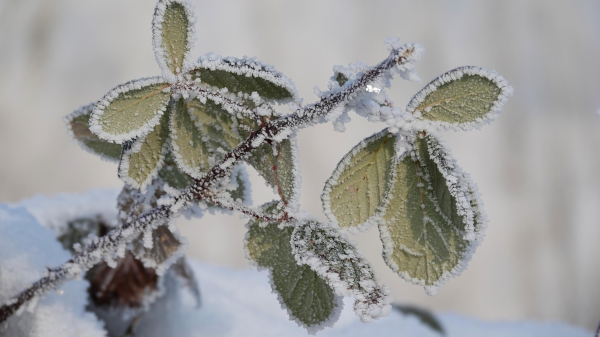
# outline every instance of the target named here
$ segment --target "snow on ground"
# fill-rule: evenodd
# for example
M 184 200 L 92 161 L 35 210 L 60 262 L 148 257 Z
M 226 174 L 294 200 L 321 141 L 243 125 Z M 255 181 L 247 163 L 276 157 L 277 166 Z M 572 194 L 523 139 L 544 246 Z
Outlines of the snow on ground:
M 287 313 L 281 309 L 275 294 L 271 293 L 267 272 L 260 272 L 253 270 L 236 270 L 190 261 L 200 284 L 202 295 L 202 307 L 195 309 L 195 301 L 187 291 L 180 291 L 175 280 L 166 278 L 166 296 L 156 302 L 152 309 L 142 317 L 135 331 L 138 337 L 253 336 L 307 336 L 307 332 L 288 319 Z M 84 205 L 73 206 L 68 200 L 93 202 L 95 198 L 98 205 L 108 205 L 108 199 L 113 198 L 112 192 L 101 193 L 92 191 L 81 196 L 60 195 L 54 198 L 36 197 L 15 206 L 0 205 L 0 303 L 3 303 L 40 277 L 46 266 L 57 266 L 68 259 L 69 255 L 55 239 L 55 235 L 50 229 L 42 227 L 39 221 L 50 227 L 60 226 L 56 219 L 65 218 L 59 211 L 61 207 L 71 211 L 84 209 Z M 92 313 L 85 313 L 87 281 L 70 281 L 62 287 L 63 295 L 53 292 L 40 301 L 32 312 L 27 311 L 10 319 L 7 324 L 0 324 L 0 336 L 70 337 L 96 337 L 105 336 L 102 325 Z M 454 314 L 439 314 L 438 317 L 450 337 L 497 336 L 523 337 L 527 336 L 566 337 L 591 336 L 590 331 L 558 323 L 513 322 L 487 322 Z M 358 336 L 440 336 L 413 317 L 407 317 L 395 311 L 386 317 L 367 324 L 361 322 L 352 309 L 352 300 L 348 298 L 339 320 L 334 326 L 317 333 L 320 337 L 339 336 L 349 337 Z M 108 216 L 106 207 L 101 207 L 97 210 Z M 31 208 L 32 216 L 23 206 Z

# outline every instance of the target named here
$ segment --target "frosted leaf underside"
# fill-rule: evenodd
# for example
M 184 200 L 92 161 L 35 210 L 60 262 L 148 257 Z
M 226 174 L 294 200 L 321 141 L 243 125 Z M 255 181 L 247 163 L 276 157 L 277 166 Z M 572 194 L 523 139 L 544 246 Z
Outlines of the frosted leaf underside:
M 164 114 L 159 124 L 155 126 L 149 134 L 135 141 L 124 153 L 120 167 L 120 176 L 125 182 L 138 189 L 144 189 L 147 184 L 149 184 L 152 179 L 157 174 L 158 170 L 163 163 L 165 144 L 168 137 L 168 127 L 169 121 L 168 114 Z
M 176 2 L 170 2 L 166 7 L 166 9 L 161 27 L 161 47 L 164 51 L 164 56 L 166 64 L 173 74 L 179 74 L 183 66 L 185 56 L 188 51 L 188 28 L 190 24 L 184 5 Z
M 326 210 L 331 220 L 337 221 L 341 228 L 353 228 L 363 223 L 376 214 L 384 199 L 388 182 L 391 178 L 392 168 L 392 159 L 395 153 L 394 147 L 395 137 L 390 136 L 388 132 L 384 130 L 364 140 L 347 154 L 340 162 L 334 172 L 333 177 L 328 180 L 325 186 L 323 201 Z
M 171 136 L 172 148 L 175 155 L 175 159 L 180 169 L 192 176 L 198 178 L 210 168 L 209 157 L 211 154 L 206 144 L 202 142 L 203 135 L 194 124 L 192 117 L 188 112 L 188 108 L 182 99 L 173 104 L 171 122 Z
M 309 328 L 320 325 L 328 321 L 336 313 L 336 309 L 339 304 L 331 287 L 307 265 L 298 266 L 291 249 L 290 240 L 293 231 L 293 227 L 278 228 L 279 223 L 260 224 L 260 221 L 253 220 L 248 225 L 248 232 L 246 238 L 246 248 L 248 255 L 259 267 L 268 268 L 271 273 L 273 291 L 278 294 L 279 299 L 287 309 L 291 316 Z
M 465 74 L 459 79 L 452 80 L 439 86 L 434 91 L 429 93 L 425 98 L 413 111 L 420 112 L 423 119 L 457 124 L 473 122 L 483 117 L 491 111 L 502 90 L 494 81 L 479 75 L 471 75 Z
M 468 203 L 471 197 L 456 190 L 451 191 L 444 176 L 432 158 L 432 152 L 428 142 L 432 144 L 437 143 L 436 139 L 429 135 L 424 139 L 416 139 L 413 155 L 405 154 L 396 165 L 397 175 L 395 182 L 391 187 L 389 204 L 383 217 L 384 221 L 380 225 L 381 236 L 384 243 L 384 257 L 388 265 L 403 277 L 434 291 L 455 271 L 461 268 L 473 242 L 464 238 L 467 231 L 466 217 L 459 213 L 459 198 Z M 443 162 L 448 153 L 436 153 Z M 444 168 L 451 171 L 452 167 Z
M 372 267 L 353 244 L 340 234 L 336 228 L 313 221 L 307 221 L 301 224 L 296 225 L 292 234 L 292 249 L 298 262 L 309 266 L 328 282 L 338 295 L 351 296 L 355 298 L 354 310 L 363 322 L 367 322 L 385 316 L 390 312 L 392 297 L 387 287 L 379 285 Z
M 249 94 L 256 92 L 262 97 L 266 99 L 283 100 L 294 96 L 285 88 L 262 78 L 250 76 L 246 76 L 246 74 L 237 74 L 225 71 L 226 70 L 213 70 L 206 68 L 198 68 L 196 71 L 197 76 L 200 77 L 202 82 L 209 85 L 220 89 L 227 88 L 229 92 L 236 93 L 241 92 Z
M 145 132 L 138 131 L 147 126 L 151 120 L 164 111 L 170 97 L 170 93 L 163 90 L 168 86 L 162 82 L 145 86 L 139 89 L 134 89 L 119 93 L 103 110 L 102 113 L 98 118 L 98 123 L 103 132 L 116 137 L 120 135 L 135 133 L 140 135 Z
M 68 122 L 74 138 L 87 149 L 97 154 L 102 157 L 112 160 L 119 161 L 121 154 L 121 145 L 103 140 L 89 130 L 90 126 L 89 122 L 91 110 L 93 109 L 93 103 L 88 110 L 87 108 L 85 113 L 73 118 Z

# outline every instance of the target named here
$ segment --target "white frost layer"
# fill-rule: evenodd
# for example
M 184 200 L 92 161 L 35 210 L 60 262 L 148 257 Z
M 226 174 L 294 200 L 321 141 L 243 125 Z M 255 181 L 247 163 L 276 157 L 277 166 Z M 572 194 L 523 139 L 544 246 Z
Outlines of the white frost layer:
M 71 257 L 70 253 L 64 250 L 55 238 L 55 234 L 50 230 L 41 226 L 32 215 L 23 208 L 0 204 L 0 303 L 4 303 L 39 279 L 48 266 L 56 266 L 61 264 Z M 106 336 L 102 323 L 91 313 L 86 312 L 88 282 L 84 280 L 70 281 L 61 287 L 59 292 L 53 292 L 43 298 L 33 307 L 28 307 L 19 315 L 12 316 L 6 323 L 0 325 L 0 336 L 25 337 L 99 337 Z
M 116 134 L 105 131 L 99 120 L 104 113 L 107 107 L 116 99 L 120 96 L 124 95 L 133 90 L 139 90 L 147 86 L 161 83 L 165 83 L 163 78 L 159 76 L 154 77 L 143 78 L 136 80 L 130 81 L 120 85 L 113 89 L 97 102 L 94 108 L 89 122 L 91 131 L 96 134 L 99 138 L 120 144 L 125 141 L 131 140 L 137 137 L 146 135 L 152 131 L 154 127 L 160 122 L 160 118 L 165 112 L 167 108 L 167 104 L 159 110 L 154 112 L 154 116 L 138 129 L 122 134 Z M 166 87 L 162 92 L 169 92 L 171 87 Z
M 288 90 L 292 95 L 292 99 L 284 99 L 276 102 L 283 104 L 293 102 L 300 103 L 299 95 L 292 80 L 281 73 L 275 70 L 273 66 L 268 65 L 253 58 L 245 57 L 241 59 L 230 57 L 222 57 L 213 53 L 209 53 L 199 58 L 192 68 L 206 68 L 212 70 L 223 70 L 232 73 L 249 77 L 261 78 L 273 83 Z M 193 69 L 189 71 L 193 74 Z
M 432 121 L 420 119 L 415 120 L 413 127 L 416 130 L 430 130 L 443 129 L 456 131 L 478 129 L 491 122 L 498 116 L 509 97 L 513 95 L 513 89 L 503 77 L 496 72 L 473 66 L 462 66 L 449 71 L 441 75 L 428 84 L 423 89 L 413 96 L 407 106 L 407 112 L 414 114 L 417 119 L 421 112 L 415 110 L 424 100 L 429 94 L 435 91 L 441 86 L 445 84 L 459 79 L 466 75 L 476 75 L 486 78 L 496 84 L 501 90 L 500 94 L 492 104 L 490 111 L 483 116 L 472 122 L 464 123 L 451 123 L 439 121 Z
M 50 197 L 42 195 L 37 195 L 21 201 L 15 205 L 26 208 L 35 218 L 41 225 L 54 231 L 58 237 L 66 231 L 68 222 L 82 218 L 100 218 L 108 225 L 112 227 L 117 226 L 117 197 L 119 194 L 119 189 L 109 189 L 105 190 L 91 190 L 82 194 L 60 194 Z
M 254 270 L 235 270 L 189 261 L 198 279 L 202 293 L 202 307 L 196 311 L 189 306 L 181 306 L 180 303 L 194 303 L 187 292 L 182 292 L 182 296 L 167 296 L 159 301 L 153 315 L 143 317 L 135 332 L 138 336 L 153 337 L 174 336 L 181 337 L 204 336 L 285 337 L 307 336 L 306 330 L 289 319 L 288 315 L 281 307 L 276 295 L 271 292 L 267 271 L 258 272 Z M 441 314 L 437 315 L 449 337 L 538 337 L 586 337 L 592 335 L 588 331 L 562 324 L 525 322 L 486 322 L 453 314 Z M 333 328 L 327 328 L 317 333 L 319 337 L 407 336 L 430 337 L 439 337 L 440 335 L 423 324 L 413 316 L 405 316 L 394 310 L 387 317 L 365 324 L 353 313 L 353 301 L 347 297 L 339 320 Z
M 183 62 L 183 69 L 179 69 L 179 73 L 180 73 L 190 68 L 190 62 L 189 53 L 193 48 L 196 37 L 195 30 L 196 19 L 193 6 L 186 0 L 159 0 L 156 6 L 152 26 L 152 41 L 156 60 L 161 70 L 163 76 L 169 83 L 173 83 L 177 82 L 177 74 L 174 74 L 168 66 L 165 60 L 168 56 L 164 49 L 162 47 L 162 26 L 167 7 L 174 3 L 178 3 L 182 5 L 188 19 L 187 36 L 187 44 Z

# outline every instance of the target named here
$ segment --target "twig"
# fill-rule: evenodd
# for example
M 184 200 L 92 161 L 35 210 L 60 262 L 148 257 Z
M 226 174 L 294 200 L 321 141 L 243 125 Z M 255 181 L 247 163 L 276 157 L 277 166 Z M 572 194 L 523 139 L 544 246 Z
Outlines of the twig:
M 0 323 L 5 321 L 26 303 L 36 297 L 40 297 L 55 289 L 69 279 L 81 274 L 103 260 L 104 257 L 113 252 L 119 247 L 130 242 L 143 232 L 157 226 L 162 222 L 167 221 L 171 215 L 180 211 L 188 206 L 190 202 L 196 198 L 202 198 L 211 192 L 211 186 L 216 182 L 225 177 L 230 168 L 238 161 L 244 158 L 256 147 L 267 139 L 280 141 L 296 130 L 316 123 L 335 108 L 353 98 L 369 84 L 378 79 L 395 66 L 411 62 L 411 56 L 416 49 L 414 45 L 406 45 L 397 50 L 393 50 L 390 56 L 381 63 L 365 72 L 355 80 L 349 81 L 337 92 L 323 97 L 316 103 L 297 110 L 293 113 L 260 128 L 251 134 L 247 139 L 226 155 L 220 163 L 214 166 L 201 178 L 175 198 L 173 204 L 159 206 L 112 230 L 105 236 L 100 238 L 61 266 L 50 271 L 41 279 L 12 299 L 0 307 Z

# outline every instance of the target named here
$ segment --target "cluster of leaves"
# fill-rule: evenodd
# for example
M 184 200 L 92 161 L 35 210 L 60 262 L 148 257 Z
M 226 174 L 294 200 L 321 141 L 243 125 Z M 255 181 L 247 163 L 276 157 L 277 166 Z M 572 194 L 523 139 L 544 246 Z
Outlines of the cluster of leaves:
M 384 91 L 370 85 L 389 86 L 393 66 L 406 79 L 415 80 L 414 63 L 420 54 L 420 46 L 403 47 L 389 42 L 391 54 L 403 51 L 404 63 L 393 57 L 385 61 L 395 63 L 378 73 L 364 64 L 335 68 L 328 90 L 321 97 L 339 97 L 335 104 L 321 106 L 323 121 L 333 121 L 337 131 L 349 120 L 347 112 L 353 110 L 372 121 L 385 121 L 389 127 L 365 139 L 344 156 L 325 185 L 321 198 L 324 211 L 331 223 L 323 224 L 298 212 L 300 178 L 294 129 L 288 128 L 268 137 L 263 131 L 285 117 L 275 112 L 272 104 L 290 103 L 292 107 L 299 108 L 298 94 L 291 81 L 271 67 L 250 58 L 223 58 L 210 53 L 192 63 L 189 54 L 194 36 L 194 19 L 191 6 L 184 0 L 158 0 L 153 22 L 153 47 L 163 75 L 131 81 L 116 87 L 98 101 L 75 111 L 65 119 L 73 137 L 86 149 L 106 159 L 119 162 L 118 175 L 126 184 L 119 205 L 123 222 L 132 221 L 149 210 L 165 204 L 204 177 L 217 164 L 230 175 L 221 181 L 213 181 L 210 194 L 197 195 L 202 206 L 238 209 L 251 217 L 245 242 L 247 257 L 259 267 L 270 271 L 273 290 L 292 319 L 312 333 L 336 322 L 342 307 L 342 296 L 355 297 L 354 311 L 365 322 L 387 315 L 391 309 L 392 295 L 387 287 L 378 283 L 372 267 L 343 232 L 358 233 L 378 224 L 386 263 L 403 278 L 424 287 L 431 295 L 452 276 L 460 274 L 482 239 L 487 220 L 475 185 L 456 163 L 436 133 L 440 129 L 465 130 L 479 127 L 495 118 L 511 93 L 511 88 L 497 73 L 474 67 L 457 68 L 436 78 L 413 97 L 405 110 L 394 107 Z M 142 261 L 144 267 L 162 271 L 175 260 L 184 245 L 171 222 L 162 222 L 137 237 L 116 256 Z M 249 202 L 248 183 L 237 161 L 223 164 L 223 160 L 244 142 L 258 136 L 241 159 L 256 169 L 278 196 L 278 200 L 255 209 L 242 205 Z

